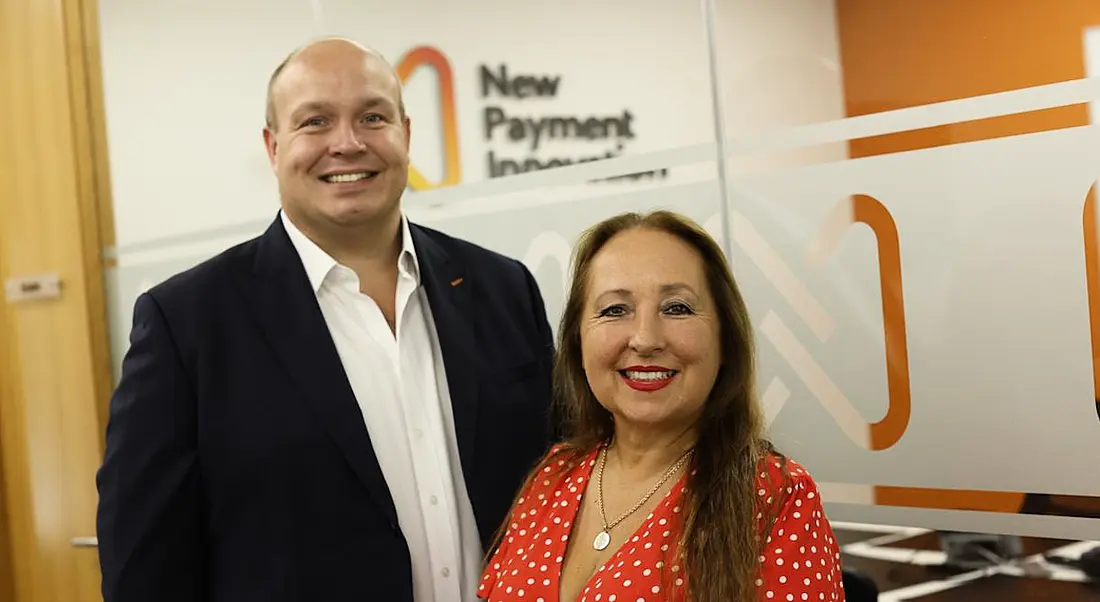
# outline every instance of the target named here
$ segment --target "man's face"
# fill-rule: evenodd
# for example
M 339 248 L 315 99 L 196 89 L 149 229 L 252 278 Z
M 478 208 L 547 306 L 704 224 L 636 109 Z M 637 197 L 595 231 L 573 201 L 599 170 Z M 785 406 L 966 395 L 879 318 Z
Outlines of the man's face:
M 263 132 L 271 164 L 277 178 L 283 208 L 302 228 L 323 230 L 357 225 L 399 216 L 400 199 L 407 184 L 409 137 L 409 121 L 400 111 L 400 84 L 392 70 L 381 59 L 347 43 L 331 42 L 303 50 L 281 73 L 272 90 L 273 124 Z

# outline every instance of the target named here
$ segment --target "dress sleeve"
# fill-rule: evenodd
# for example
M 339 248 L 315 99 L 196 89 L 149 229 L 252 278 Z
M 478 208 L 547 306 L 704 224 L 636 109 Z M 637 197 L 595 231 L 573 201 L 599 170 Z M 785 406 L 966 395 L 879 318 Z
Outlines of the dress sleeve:
M 500 582 L 503 571 L 503 564 L 509 553 L 509 540 L 513 538 L 514 522 L 510 522 L 498 546 L 485 567 L 478 586 L 477 597 L 482 600 L 490 600 L 494 590 Z M 508 520 L 511 521 L 511 515 Z
M 516 541 L 520 527 L 516 520 L 516 514 L 520 512 L 522 508 L 538 495 L 543 488 L 539 478 L 533 478 L 530 483 L 526 486 L 508 513 L 507 518 L 508 524 L 500 541 L 485 567 L 478 586 L 477 597 L 482 600 L 490 600 L 494 590 L 500 583 L 511 554 L 512 542 Z M 536 472 L 541 472 L 562 446 L 560 444 L 554 446 L 544 459 L 539 462 Z
M 825 515 L 817 485 L 809 474 L 798 463 L 788 462 L 790 479 L 785 490 L 778 497 L 782 503 L 765 543 L 757 584 L 760 590 L 759 600 L 767 602 L 845 602 L 842 580 L 840 552 L 831 527 Z

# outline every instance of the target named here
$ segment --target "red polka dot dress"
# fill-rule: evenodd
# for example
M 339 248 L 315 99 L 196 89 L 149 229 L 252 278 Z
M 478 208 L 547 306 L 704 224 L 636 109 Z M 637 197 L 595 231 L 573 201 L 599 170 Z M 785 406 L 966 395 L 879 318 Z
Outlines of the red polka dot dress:
M 479 585 L 478 597 L 489 602 L 559 602 L 559 579 L 571 531 L 596 461 L 595 451 L 573 469 L 556 471 L 545 468 L 520 497 L 503 539 L 486 568 Z M 799 464 L 786 460 L 789 477 L 783 492 L 782 464 L 774 458 L 765 462 L 757 482 L 761 514 L 769 510 L 778 517 L 767 538 L 756 583 L 761 602 L 843 602 L 839 550 L 823 511 L 816 484 Z M 686 578 L 676 560 L 683 517 L 682 500 L 687 480 L 686 472 L 635 532 L 587 582 L 576 602 L 691 602 L 686 590 Z

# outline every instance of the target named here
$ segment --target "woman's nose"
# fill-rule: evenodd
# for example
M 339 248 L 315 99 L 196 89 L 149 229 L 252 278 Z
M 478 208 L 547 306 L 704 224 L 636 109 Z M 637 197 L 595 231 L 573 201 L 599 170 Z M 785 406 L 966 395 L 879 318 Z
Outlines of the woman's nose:
M 651 355 L 663 349 L 664 345 L 663 329 L 659 317 L 655 316 L 639 315 L 635 322 L 635 328 L 631 336 L 630 347 L 640 355 Z

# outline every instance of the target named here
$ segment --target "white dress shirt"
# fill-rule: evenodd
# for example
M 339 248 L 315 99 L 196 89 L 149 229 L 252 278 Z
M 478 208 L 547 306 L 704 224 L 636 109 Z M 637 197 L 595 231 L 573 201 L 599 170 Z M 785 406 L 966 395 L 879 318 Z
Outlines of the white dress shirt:
M 360 290 L 360 281 L 354 271 L 338 263 L 301 232 L 282 212 L 281 219 L 302 261 L 363 416 L 371 442 L 396 507 L 399 525 L 410 549 L 416 602 L 475 602 L 483 552 L 461 467 L 449 390 L 431 310 L 420 279 L 420 268 L 407 220 L 402 218 L 394 332 L 377 304 Z

